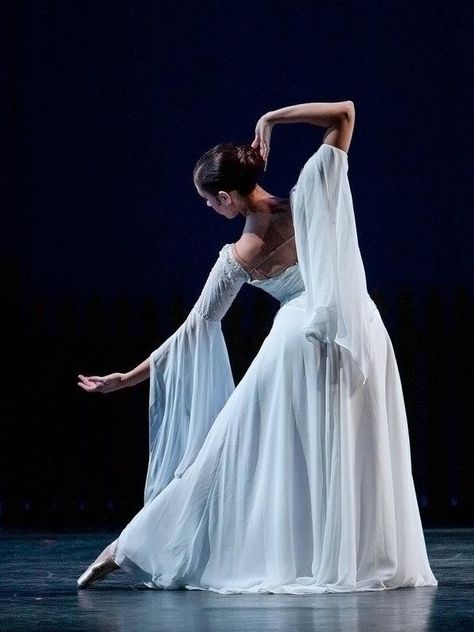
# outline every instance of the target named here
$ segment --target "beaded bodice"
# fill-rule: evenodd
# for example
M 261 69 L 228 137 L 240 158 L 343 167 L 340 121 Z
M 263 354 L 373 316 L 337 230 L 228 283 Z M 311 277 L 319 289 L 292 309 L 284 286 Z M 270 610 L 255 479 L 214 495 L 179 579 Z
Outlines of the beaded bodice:
M 233 254 L 231 244 L 225 244 L 224 248 L 228 257 L 232 264 L 244 274 L 245 280 L 248 284 L 258 287 L 265 291 L 283 304 L 303 293 L 305 288 L 298 263 L 291 265 L 275 276 L 263 279 L 252 279 L 251 275 L 243 267 Z

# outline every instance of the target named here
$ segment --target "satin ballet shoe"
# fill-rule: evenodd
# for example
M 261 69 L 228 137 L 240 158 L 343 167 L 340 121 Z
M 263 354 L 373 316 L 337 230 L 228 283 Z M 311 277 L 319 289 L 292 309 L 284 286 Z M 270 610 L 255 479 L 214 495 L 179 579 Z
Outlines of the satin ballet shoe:
M 115 563 L 113 554 L 109 556 L 99 562 L 95 562 L 89 566 L 87 570 L 81 575 L 77 581 L 78 588 L 87 588 L 98 582 L 105 578 L 108 574 L 113 573 L 121 568 Z

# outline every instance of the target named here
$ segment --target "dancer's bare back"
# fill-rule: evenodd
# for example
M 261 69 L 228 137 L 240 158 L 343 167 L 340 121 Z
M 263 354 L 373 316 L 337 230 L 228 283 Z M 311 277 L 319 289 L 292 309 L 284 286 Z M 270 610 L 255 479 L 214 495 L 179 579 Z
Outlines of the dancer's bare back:
M 264 205 L 261 211 L 248 216 L 242 236 L 233 245 L 233 254 L 239 262 L 249 273 L 253 279 L 263 279 L 276 276 L 289 266 L 294 265 L 297 261 L 297 255 L 294 237 L 294 231 L 289 200 L 280 198 L 271 198 L 262 201 Z

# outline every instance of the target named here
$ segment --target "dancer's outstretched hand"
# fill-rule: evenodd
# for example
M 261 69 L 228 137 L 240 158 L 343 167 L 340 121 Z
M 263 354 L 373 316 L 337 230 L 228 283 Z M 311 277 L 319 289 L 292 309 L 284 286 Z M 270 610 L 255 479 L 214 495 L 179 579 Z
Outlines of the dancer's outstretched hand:
M 259 149 L 261 155 L 265 162 L 265 170 L 266 170 L 268 158 L 270 150 L 270 141 L 273 124 L 268 121 L 267 114 L 264 114 L 257 122 L 255 130 L 255 138 L 251 145 L 255 149 Z
M 123 373 L 114 373 L 104 376 L 86 376 L 79 374 L 78 377 L 81 381 L 77 383 L 79 387 L 88 392 L 106 393 L 114 391 L 124 387 L 124 385 L 122 381 Z

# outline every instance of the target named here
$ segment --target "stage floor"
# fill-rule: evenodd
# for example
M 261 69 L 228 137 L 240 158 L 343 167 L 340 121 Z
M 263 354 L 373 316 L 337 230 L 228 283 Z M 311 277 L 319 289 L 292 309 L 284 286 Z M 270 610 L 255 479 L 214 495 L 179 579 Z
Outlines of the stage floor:
M 14 632 L 18 630 L 110 632 L 187 631 L 200 632 L 267 631 L 303 632 L 310 630 L 329 632 L 334 630 L 367 632 L 373 630 L 387 632 L 474 630 L 474 529 L 427 529 L 425 534 L 431 566 L 439 582 L 439 587 L 408 588 L 378 592 L 312 595 L 225 595 L 204 591 L 171 591 L 153 590 L 138 584 L 131 584 L 130 576 L 121 571 L 111 575 L 90 589 L 77 590 L 76 579 L 108 543 L 117 537 L 118 532 L 71 533 L 29 532 L 0 528 L 0 631 Z

